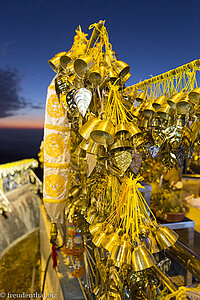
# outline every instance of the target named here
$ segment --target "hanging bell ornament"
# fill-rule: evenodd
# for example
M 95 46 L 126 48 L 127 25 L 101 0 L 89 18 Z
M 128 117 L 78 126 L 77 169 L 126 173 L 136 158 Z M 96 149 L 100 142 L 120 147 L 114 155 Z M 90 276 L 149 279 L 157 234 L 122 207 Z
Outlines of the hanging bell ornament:
M 128 241 L 124 240 L 120 242 L 117 242 L 115 246 L 112 248 L 111 253 L 111 259 L 115 260 L 114 261 L 116 266 L 120 267 L 124 264 L 131 265 L 131 255 L 132 247 L 130 243 Z
M 149 117 L 154 115 L 155 114 L 155 110 L 153 106 L 153 100 L 149 99 L 147 100 L 149 101 L 147 105 L 148 106 L 145 106 L 142 112 L 145 117 Z
M 171 246 L 176 242 L 178 238 L 178 234 L 176 232 L 169 228 L 165 226 L 162 226 L 160 225 L 155 232 L 155 236 L 157 241 L 161 248 L 161 249 L 165 249 Z
M 92 240 L 93 244 L 98 247 L 102 247 L 102 243 L 103 241 L 106 237 L 106 232 L 101 231 L 100 233 L 94 235 L 93 239 Z
M 132 267 L 133 271 L 137 272 L 140 271 L 144 270 L 153 266 L 156 264 L 155 260 L 153 256 L 149 250 L 143 245 L 140 245 L 135 248 L 134 249 L 132 255 Z
M 101 112 L 100 117 L 100 122 L 95 126 L 94 127 L 90 135 L 93 140 L 98 143 L 104 145 L 111 145 L 114 141 L 114 132 L 115 130 L 113 125 L 111 121 L 106 119 L 108 118 L 102 116 L 105 115 L 105 112 Z
M 192 90 L 189 94 L 189 101 L 194 105 L 199 105 L 200 103 L 200 87 L 195 88 L 197 89 Z
M 106 69 L 103 63 L 100 63 L 99 67 L 95 67 L 90 71 L 89 76 L 88 78 L 90 82 L 96 86 L 98 86 L 103 80 L 105 76 Z
M 85 78 L 87 74 L 88 74 L 90 69 L 94 66 L 94 61 L 92 57 L 88 56 L 85 57 L 76 59 L 74 63 L 74 69 L 77 75 L 81 78 Z
M 185 94 L 182 90 L 181 92 L 174 94 L 167 100 L 167 102 L 174 110 L 176 109 L 176 105 L 179 100 L 185 96 Z
M 123 78 L 124 77 L 128 74 L 130 70 L 130 66 L 127 64 L 125 62 L 116 60 L 117 61 L 114 61 L 112 65 L 114 69 L 118 75 L 118 76 Z
M 167 120 L 169 116 L 173 109 L 167 104 L 166 104 L 162 106 L 157 110 L 157 114 L 162 118 L 166 120 Z
M 125 124 L 118 124 L 115 131 L 115 137 L 120 140 L 125 140 L 129 138 L 130 136 L 130 134 L 128 126 Z
M 79 132 L 82 137 L 87 140 L 89 139 L 91 133 L 94 128 L 101 120 L 100 118 L 91 117 L 81 128 L 80 126 Z
M 60 58 L 68 53 L 66 52 L 61 52 L 57 54 L 53 57 L 53 58 L 48 61 L 49 63 L 49 64 L 53 70 L 54 70 L 57 74 L 60 68 Z
M 75 57 L 74 58 L 74 53 L 69 51 L 69 52 L 65 54 L 67 55 L 63 55 L 60 59 L 60 64 L 63 69 L 66 70 L 69 63 L 72 63 Z
M 155 110 L 157 110 L 161 108 L 161 105 L 162 107 L 165 102 L 166 102 L 167 98 L 165 94 L 162 95 L 158 98 L 154 100 L 153 104 L 152 104 Z
M 90 224 L 89 229 L 90 233 L 93 235 L 101 232 L 102 228 L 102 223 L 95 223 L 91 225 Z
M 106 239 L 102 241 L 102 245 L 107 251 L 112 252 L 113 247 L 117 244 L 115 243 L 119 243 L 120 239 L 119 235 L 117 234 L 122 230 L 120 229 L 116 232 L 112 233 L 106 237 Z
M 144 92 L 144 91 L 140 93 L 136 96 L 136 101 L 140 102 L 141 103 L 145 101 L 147 96 L 147 92 Z
M 188 113 L 190 113 L 190 112 L 193 108 L 193 107 L 189 100 L 189 96 L 187 95 L 185 95 L 185 96 L 178 100 L 177 104 L 176 102 L 176 107 L 179 115 L 180 114 L 184 114 L 184 115 Z
M 123 151 L 130 150 L 132 147 L 131 143 L 129 142 L 131 141 L 123 140 L 117 140 L 116 142 L 111 145 L 109 149 L 111 151 L 109 152 L 119 151 Z

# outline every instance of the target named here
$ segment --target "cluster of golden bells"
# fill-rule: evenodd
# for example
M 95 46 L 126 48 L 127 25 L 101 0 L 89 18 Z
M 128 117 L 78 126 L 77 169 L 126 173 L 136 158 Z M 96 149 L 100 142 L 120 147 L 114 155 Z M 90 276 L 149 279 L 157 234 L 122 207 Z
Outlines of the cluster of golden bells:
M 55 87 L 59 100 L 65 107 L 71 124 L 72 156 L 72 184 L 69 195 L 69 204 L 71 208 L 70 217 L 76 212 L 76 220 L 78 214 L 90 224 L 89 229 L 92 236 L 92 242 L 97 247 L 106 250 L 101 258 L 97 255 L 96 263 L 98 272 L 100 272 L 100 280 L 91 288 L 97 299 L 122 299 L 124 286 L 116 289 L 109 289 L 107 284 L 105 289 L 103 268 L 114 268 L 115 272 L 125 269 L 135 273 L 150 268 L 156 264 L 154 254 L 173 245 L 177 240 L 178 236 L 175 232 L 164 226 L 158 225 L 146 203 L 138 188 L 140 169 L 140 163 L 137 159 L 137 154 L 152 156 L 160 155 L 162 162 L 170 168 L 178 163 L 189 150 L 198 138 L 200 109 L 200 88 L 194 86 L 195 80 L 195 74 L 198 70 L 199 60 L 187 68 L 194 70 L 186 87 L 180 89 L 181 76 L 185 78 L 185 67 L 177 74 L 173 72 L 160 78 L 160 83 L 155 91 L 151 80 L 126 88 L 125 83 L 130 77 L 130 66 L 124 62 L 118 59 L 117 55 L 112 49 L 105 26 L 105 20 L 89 26 L 94 29 L 89 41 L 79 26 L 70 51 L 59 53 L 49 60 L 49 64 L 56 73 Z M 91 258 L 89 254 L 88 259 L 88 273 L 94 275 L 91 265 Z M 77 224 L 81 230 L 84 222 L 78 220 Z M 169 82 L 169 77 L 172 88 L 165 88 Z

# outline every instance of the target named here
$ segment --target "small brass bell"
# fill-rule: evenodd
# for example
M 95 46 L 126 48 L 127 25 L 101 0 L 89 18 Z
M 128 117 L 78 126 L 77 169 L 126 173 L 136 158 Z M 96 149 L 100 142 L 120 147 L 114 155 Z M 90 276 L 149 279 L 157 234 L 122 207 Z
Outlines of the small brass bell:
M 109 79 L 109 80 L 113 82 L 117 80 L 118 76 L 117 72 L 116 72 L 111 68 L 110 68 L 107 75 Z
M 131 137 L 138 135 L 137 136 L 141 135 L 142 132 L 141 131 L 136 125 L 132 123 L 129 127 L 129 130 Z
M 167 99 L 165 94 L 163 95 L 162 95 L 158 98 L 154 100 L 153 104 L 152 104 L 155 110 L 158 110 L 162 105 L 163 107 L 163 105 L 166 101 Z
M 147 94 L 147 92 L 143 92 L 139 93 L 136 97 L 136 100 L 141 103 L 146 100 Z
M 103 240 L 106 238 L 106 233 L 102 231 L 100 233 L 96 234 L 95 235 L 93 239 L 92 240 L 93 244 L 98 247 L 101 247 L 102 245 Z
M 79 77 L 84 78 L 92 67 L 94 66 L 94 61 L 92 57 L 88 56 L 85 57 L 76 59 L 74 63 L 74 69 L 76 73 Z
M 95 126 L 94 127 L 90 135 L 93 140 L 98 143 L 104 145 L 111 145 L 114 141 L 114 132 L 115 130 L 113 125 L 111 121 L 103 118 L 104 117 L 102 117 L 104 113 L 103 111 L 100 115 L 100 122 Z
M 98 155 L 100 151 L 100 146 L 102 145 L 99 145 L 99 144 L 95 142 L 90 138 L 90 142 L 89 146 L 87 150 L 87 154 L 88 153 L 95 155 Z
M 117 141 L 111 145 L 109 149 L 110 149 L 111 153 L 113 151 L 120 151 L 124 150 L 122 151 L 130 150 L 132 147 L 130 143 L 130 141 L 125 140 L 123 141 L 119 140 Z
M 99 118 L 91 117 L 79 130 L 80 135 L 85 139 L 89 139 L 90 135 L 90 134 L 95 126 L 102 120 Z
M 178 234 L 176 232 L 169 228 L 165 226 L 159 226 L 159 227 L 155 232 L 155 236 L 158 243 L 162 249 L 165 249 L 171 246 L 176 242 L 178 238 Z
M 49 63 L 49 64 L 53 70 L 57 73 L 59 71 L 60 65 L 60 58 L 68 53 L 66 52 L 61 52 L 57 54 L 56 54 L 53 58 L 48 61 Z
M 150 100 L 149 98 L 149 102 L 146 107 L 145 106 L 142 112 L 145 117 L 149 117 L 155 114 L 155 110 L 153 106 L 153 100 Z
M 176 109 L 176 104 L 179 100 L 185 96 L 185 94 L 182 90 L 181 92 L 174 94 L 167 100 L 167 103 L 174 109 Z
M 90 82 L 96 86 L 100 84 L 103 80 L 104 79 L 106 70 L 104 65 L 102 63 L 99 67 L 95 67 L 91 70 L 88 78 Z
M 192 90 L 189 94 L 189 100 L 192 104 L 197 105 L 199 105 L 200 103 L 200 87 L 195 88 L 197 89 Z
M 118 124 L 115 131 L 115 137 L 120 140 L 125 140 L 129 138 L 130 136 L 130 134 L 128 126 L 125 124 Z
M 124 264 L 131 265 L 131 255 L 132 247 L 130 243 L 128 241 L 124 240 L 119 243 L 116 243 L 116 244 L 111 251 L 111 258 L 117 263 L 119 263 L 118 266 L 120 265 L 120 266 Z
M 172 112 L 172 108 L 167 104 L 166 104 L 162 106 L 157 110 L 157 114 L 162 118 L 166 120 L 167 120 L 169 115 L 170 115 L 170 112 Z
M 110 235 L 109 234 L 103 242 L 102 240 L 102 245 L 107 251 L 112 252 L 113 247 L 117 244 L 115 243 L 119 243 L 120 239 L 118 233 L 120 231 L 112 233 Z
M 60 60 L 60 64 L 63 69 L 66 70 L 68 64 L 69 64 L 70 62 L 71 64 L 74 59 L 74 54 L 73 52 L 69 52 L 67 53 L 65 54 L 67 55 L 63 55 Z
M 143 245 L 140 245 L 135 248 L 132 254 L 132 267 L 133 271 L 137 272 L 140 271 L 144 270 L 153 266 L 156 264 L 155 260 L 153 256 L 149 250 Z
M 187 95 L 186 94 L 183 98 L 179 99 L 177 103 L 176 102 L 176 107 L 179 114 L 187 114 L 187 112 L 190 112 L 193 108 L 192 104 L 189 101 L 189 96 Z
M 128 74 L 130 70 L 130 66 L 127 64 L 125 62 L 116 60 L 117 61 L 114 61 L 112 65 L 114 69 L 117 73 L 119 77 L 124 77 Z

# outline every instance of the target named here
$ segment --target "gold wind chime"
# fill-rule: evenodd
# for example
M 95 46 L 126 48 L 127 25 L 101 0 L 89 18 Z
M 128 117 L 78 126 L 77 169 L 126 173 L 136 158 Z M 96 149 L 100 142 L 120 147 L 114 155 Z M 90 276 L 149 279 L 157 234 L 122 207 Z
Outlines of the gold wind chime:
M 97 299 L 133 299 L 129 297 L 144 295 L 144 285 L 133 292 L 133 286 L 139 278 L 150 281 L 145 270 L 150 269 L 157 264 L 154 255 L 158 252 L 171 246 L 177 241 L 178 235 L 167 227 L 158 224 L 156 219 L 141 192 L 142 188 L 140 172 L 141 159 L 145 156 L 154 157 L 159 154 L 163 163 L 168 169 L 181 164 L 184 158 L 192 149 L 194 142 L 198 139 L 200 108 L 200 89 L 197 85 L 197 75 L 200 69 L 200 59 L 183 66 L 129 87 L 124 86 L 130 75 L 130 66 L 123 61 L 119 61 L 117 55 L 112 49 L 104 21 L 99 22 L 88 27 L 93 30 L 89 41 L 79 26 L 72 47 L 68 52 L 61 52 L 48 62 L 56 73 L 55 88 L 60 104 L 64 106 L 68 119 L 71 124 L 71 154 L 72 184 L 69 190 L 68 203 L 69 212 L 68 219 L 72 219 L 82 233 L 83 237 L 85 279 L 83 283 L 90 294 L 94 294 Z M 87 237 L 91 233 L 92 247 L 89 245 Z

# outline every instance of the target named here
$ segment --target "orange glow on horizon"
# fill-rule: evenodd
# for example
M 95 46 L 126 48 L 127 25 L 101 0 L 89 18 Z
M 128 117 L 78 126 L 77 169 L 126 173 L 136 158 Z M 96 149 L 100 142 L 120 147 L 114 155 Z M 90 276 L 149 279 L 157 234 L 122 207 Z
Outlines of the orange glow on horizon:
M 31 117 L 23 116 L 16 116 L 14 117 L 9 117 L 0 119 L 0 128 L 3 129 L 43 129 L 44 125 L 44 121 L 41 117 L 37 116 L 29 116 Z

